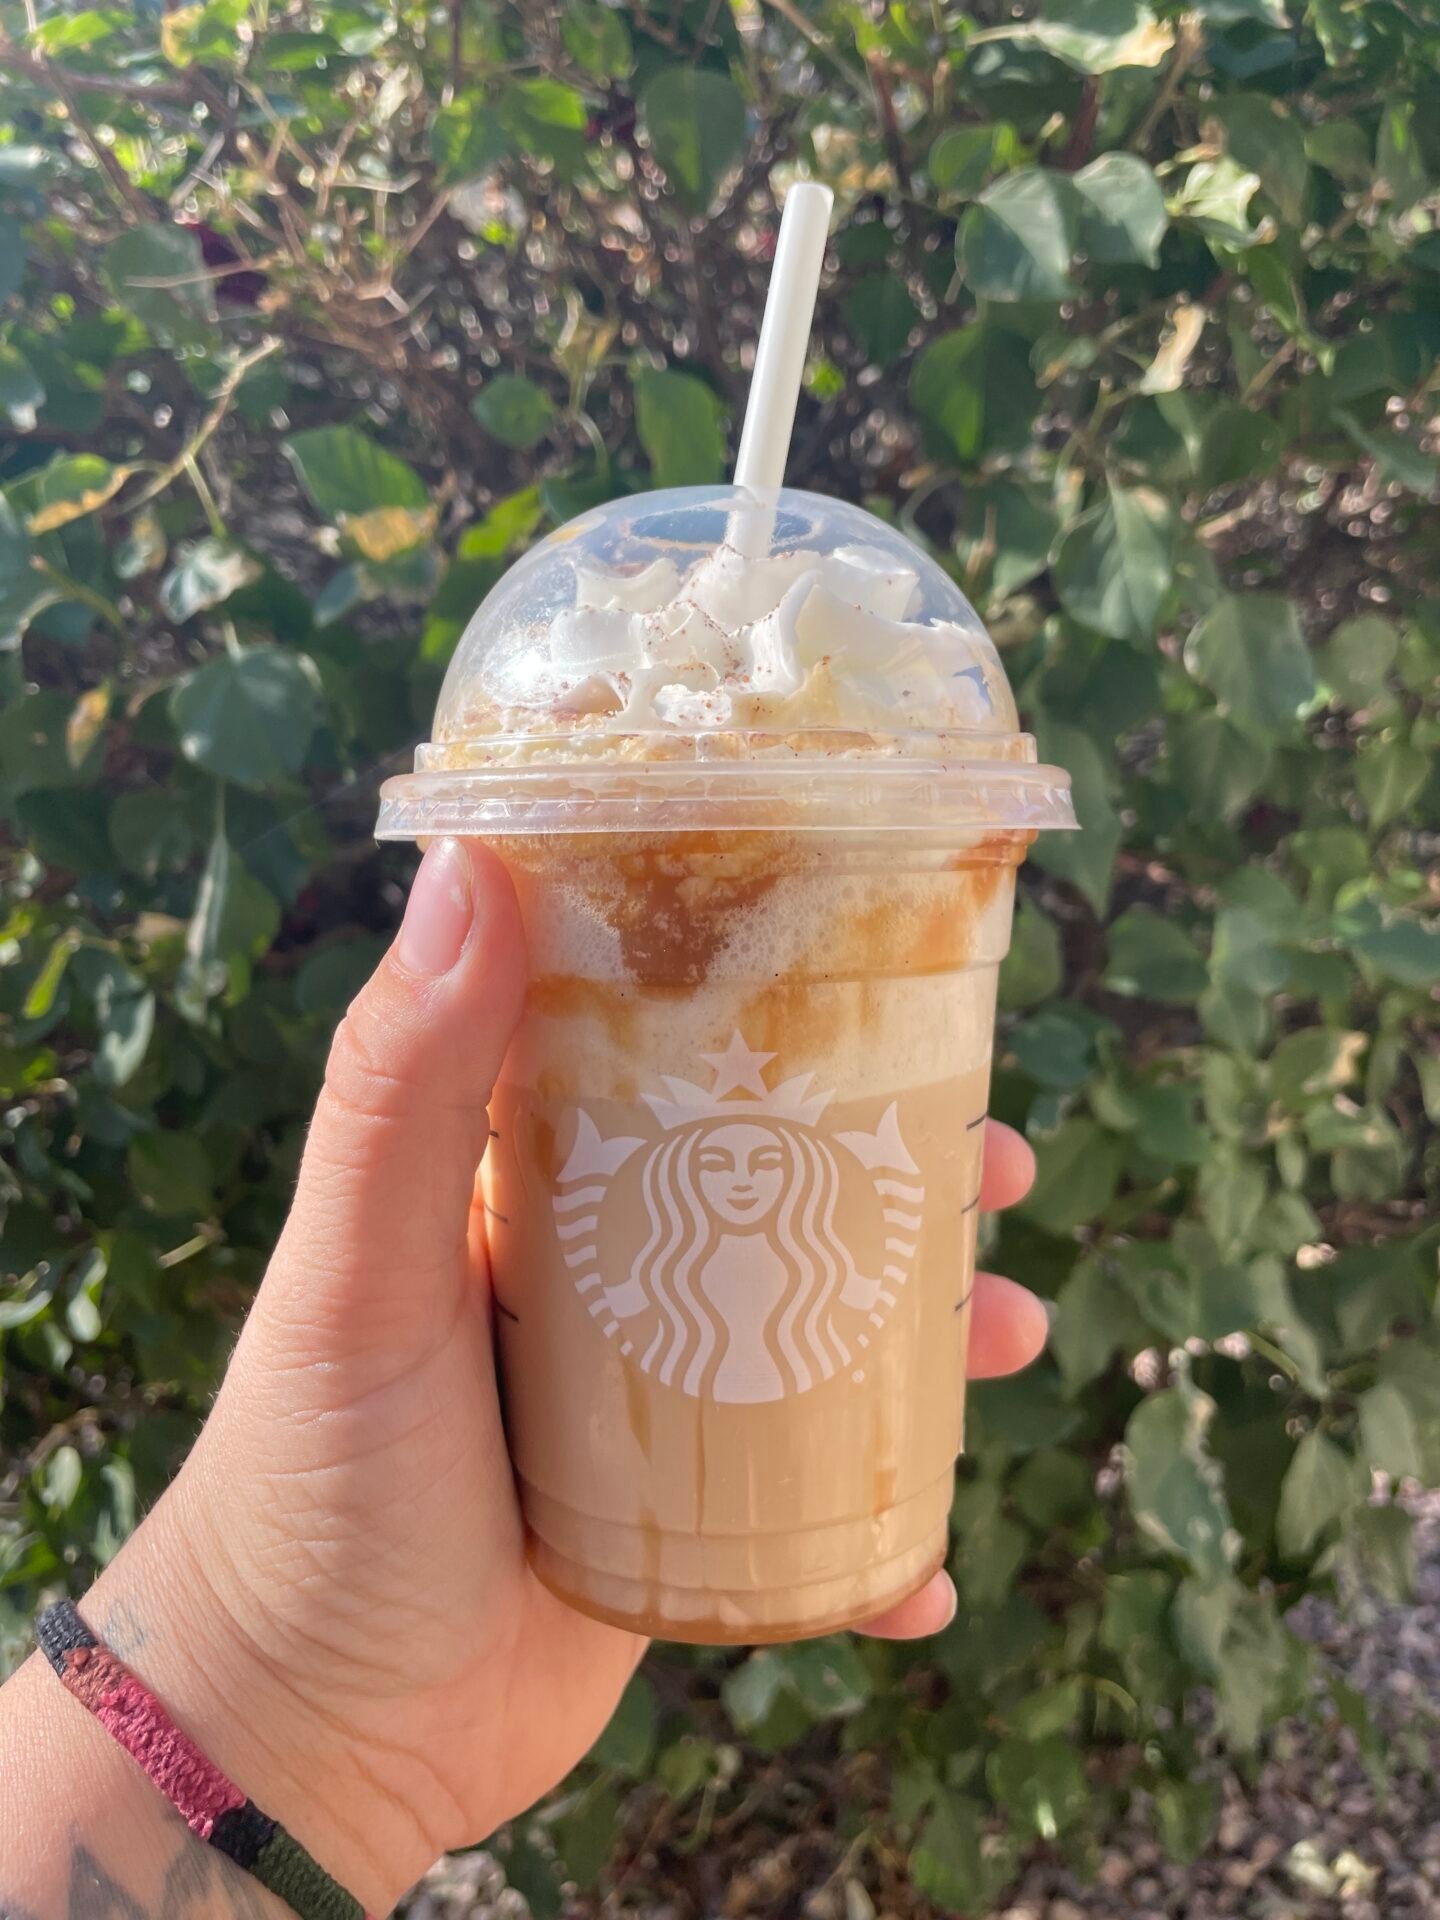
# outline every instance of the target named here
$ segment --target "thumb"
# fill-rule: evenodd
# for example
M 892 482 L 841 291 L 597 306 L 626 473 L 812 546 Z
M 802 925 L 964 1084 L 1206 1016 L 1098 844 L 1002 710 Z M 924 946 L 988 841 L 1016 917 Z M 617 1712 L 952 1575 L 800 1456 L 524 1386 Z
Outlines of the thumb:
M 475 1174 L 488 1138 L 487 1105 L 524 996 L 525 954 L 519 910 L 508 875 L 494 855 L 474 844 L 446 838 L 429 846 L 413 883 L 399 935 L 348 1011 L 332 1045 L 291 1212 L 262 1292 L 261 1307 L 280 1316 L 290 1350 L 301 1344 L 313 1359 L 338 1359 L 362 1350 L 405 1363 L 449 1329 L 468 1289 L 467 1225 Z

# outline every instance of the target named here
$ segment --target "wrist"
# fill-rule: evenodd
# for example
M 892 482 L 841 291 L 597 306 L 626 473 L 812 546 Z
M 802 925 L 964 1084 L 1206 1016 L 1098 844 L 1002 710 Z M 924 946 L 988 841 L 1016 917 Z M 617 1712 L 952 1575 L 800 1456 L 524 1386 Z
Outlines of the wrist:
M 88 1625 L 140 1677 L 199 1748 L 263 1812 L 280 1822 L 370 1914 L 385 1914 L 438 1853 L 405 1798 L 386 1789 L 384 1756 L 374 1754 L 323 1704 L 323 1650 L 317 1651 L 308 1681 L 267 1637 L 264 1599 L 241 1585 L 189 1478 L 189 1467 L 80 1604 Z

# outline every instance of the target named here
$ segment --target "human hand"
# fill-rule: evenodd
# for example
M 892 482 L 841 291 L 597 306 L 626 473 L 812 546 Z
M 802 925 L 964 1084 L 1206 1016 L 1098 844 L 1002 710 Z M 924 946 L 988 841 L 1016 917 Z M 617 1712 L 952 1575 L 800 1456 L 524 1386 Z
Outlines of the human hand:
M 333 1047 L 291 1214 L 207 1425 L 176 1483 L 85 1604 L 92 1624 L 119 1647 L 217 1762 L 373 1911 L 381 1911 L 445 1849 L 472 1842 L 535 1800 L 581 1757 L 606 1723 L 645 1643 L 569 1610 L 531 1574 L 500 1418 L 483 1225 L 473 1180 L 488 1137 L 487 1101 L 524 995 L 525 957 L 518 911 L 504 868 L 487 852 L 443 841 L 425 855 L 397 942 L 349 1011 Z M 1039 1301 L 1011 1281 L 980 1274 L 971 1310 L 970 1371 L 976 1378 L 1012 1372 L 1039 1352 L 1047 1323 Z M 1029 1187 L 1034 1162 L 1018 1135 L 993 1123 L 987 1132 L 982 1205 L 1008 1206 Z M 934 1633 L 952 1616 L 955 1594 L 944 1573 L 869 1628 L 892 1638 Z

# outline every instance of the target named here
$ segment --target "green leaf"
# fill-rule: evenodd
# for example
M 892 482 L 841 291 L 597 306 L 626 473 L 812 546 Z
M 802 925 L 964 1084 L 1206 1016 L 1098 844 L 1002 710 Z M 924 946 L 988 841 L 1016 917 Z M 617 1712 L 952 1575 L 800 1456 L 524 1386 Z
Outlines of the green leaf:
M 1060 938 L 1054 922 L 1041 909 L 1022 897 L 1013 924 L 1010 948 L 1000 968 L 998 995 L 1000 1006 L 1009 1012 L 1029 1007 L 1055 996 L 1062 984 L 1063 968 Z
M 645 86 L 639 98 L 640 119 L 653 154 L 675 196 L 691 214 L 702 214 L 710 208 L 731 170 L 739 164 L 750 142 L 744 102 L 733 81 L 726 75 L 689 65 L 661 66 Z
M 321 717 L 315 672 L 306 657 L 266 646 L 215 658 L 180 681 L 170 695 L 170 710 L 184 756 L 208 772 L 246 787 L 261 789 L 288 780 L 299 772 Z
M 1238 94 L 1217 102 L 1218 115 L 1225 130 L 1227 152 L 1240 167 L 1257 175 L 1264 191 L 1274 203 L 1282 218 L 1293 227 L 1305 224 L 1310 172 L 1304 129 L 1282 102 L 1261 94 Z
M 1167 1004 L 1191 1004 L 1205 988 L 1209 977 L 1205 960 L 1186 932 L 1173 920 L 1141 904 L 1128 909 L 1113 923 L 1108 935 L 1109 957 L 1102 983 L 1113 992 L 1150 999 Z
M 548 76 L 540 76 L 508 81 L 495 107 L 505 128 L 520 151 L 552 163 L 565 177 L 573 176 L 585 160 L 588 150 L 586 136 L 590 115 L 582 93 Z
M 993 1873 L 982 1851 L 981 1811 L 976 1802 L 945 1788 L 935 1798 L 922 1833 L 909 1858 L 909 1875 L 919 1892 L 929 1895 L 942 1909 L 954 1913 L 969 1913 L 989 1908 Z
M 1041 15 L 1020 31 L 1070 66 L 1085 74 L 1103 74 L 1127 67 L 1153 68 L 1161 63 L 1173 43 L 1172 29 L 1160 24 L 1144 0 L 1048 0 Z
M 598 1765 L 642 1780 L 647 1774 L 655 1748 L 658 1712 L 654 1689 L 645 1677 L 637 1675 L 627 1686 L 611 1719 L 590 1753 L 590 1759 Z
M 1319 654 L 1320 678 L 1341 704 L 1353 709 L 1367 708 L 1384 696 L 1387 678 L 1399 656 L 1400 632 L 1393 622 L 1379 614 L 1365 614 L 1340 622 Z
M 229 540 L 211 537 L 198 542 L 184 551 L 178 565 L 161 581 L 160 601 L 168 617 L 178 623 L 191 618 L 194 614 L 222 604 L 243 587 L 259 579 L 263 571 L 259 561 Z
M 1178 523 L 1173 509 L 1164 496 L 1148 488 L 1127 489 L 1111 484 L 1103 501 L 1078 518 L 1059 542 L 1051 570 L 1060 599 L 1073 618 L 1107 636 L 1143 645 L 1154 644 L 1159 616 L 1172 582 Z
M 865 349 L 871 363 L 883 367 L 890 365 L 904 350 L 910 333 L 921 316 L 903 280 L 894 273 L 879 272 L 864 276 L 847 294 L 844 305 L 846 319 L 852 333 Z
M 1092 1806 L 1083 1757 L 1071 1741 L 1057 1736 L 1041 1741 L 1013 1738 L 1003 1741 L 987 1762 L 987 1780 L 997 1801 L 1022 1828 L 1048 1843 L 1081 1822 Z
M 1246 736 L 1263 743 L 1293 735 L 1315 692 L 1314 668 L 1293 602 L 1275 593 L 1225 595 L 1195 626 L 1185 647 L 1185 664 L 1190 673 L 1215 694 L 1221 710 Z
M 1303 1112 L 1317 1099 L 1323 1099 L 1354 1081 L 1368 1041 L 1366 1033 L 1317 1027 L 1304 1029 L 1288 1035 L 1279 1042 L 1269 1062 L 1270 1084 L 1276 1100 L 1293 1112 Z
M 630 33 L 619 10 L 607 5 L 571 4 L 565 8 L 561 24 L 562 39 L 568 53 L 588 74 L 600 80 L 620 79 L 628 75 L 635 63 Z
M 1085 1117 L 1067 1119 L 1052 1136 L 1032 1138 L 1038 1161 L 1035 1185 L 1021 1206 L 1024 1216 L 1047 1231 L 1059 1234 L 1101 1217 L 1116 1193 L 1124 1156 L 1123 1141 Z
M 931 146 L 926 165 L 932 184 L 939 193 L 971 199 L 981 191 L 990 172 L 1013 159 L 1016 143 L 1011 129 L 1002 124 L 950 128 L 941 133 Z
M 212 286 L 195 232 L 166 223 L 154 222 L 133 226 L 107 246 L 101 262 L 101 272 L 121 306 L 136 316 L 161 345 L 178 347 L 199 346 L 209 339 L 215 316 Z
M 451 184 L 487 173 L 511 150 L 511 138 L 485 92 L 466 92 L 438 109 L 431 122 L 429 140 L 441 184 Z
M 708 484 L 723 477 L 727 458 L 723 404 L 707 384 L 695 376 L 669 369 L 638 367 L 632 372 L 631 381 L 635 396 L 637 434 L 651 462 L 654 484 L 660 488 Z
M 0 342 L 0 409 L 18 432 L 29 432 L 35 427 L 37 410 L 46 400 L 45 388 L 27 359 L 13 346 Z M 4 235 L 0 232 L 0 259 L 3 259 Z
M 1080 832 L 1043 835 L 1032 850 L 1031 862 L 1077 886 L 1099 916 L 1106 913 L 1116 853 L 1122 838 L 1122 828 L 1109 794 L 1109 778 L 1102 755 L 1089 735 L 1077 727 L 1037 714 L 1036 731 L 1044 758 L 1064 767 L 1071 773 L 1073 801 Z
M 933 340 L 916 359 L 909 384 L 910 402 L 944 450 L 963 464 L 975 463 L 981 454 L 1013 449 L 1026 441 L 1041 400 L 1031 367 L 1028 348 L 1020 338 L 992 324 L 982 322 Z
M 1227 1146 L 1218 1146 L 1203 1166 L 1197 1182 L 1197 1199 L 1200 1213 L 1223 1258 L 1246 1252 L 1267 1194 L 1267 1181 L 1260 1165 Z
M 591 1887 L 611 1856 L 621 1812 L 620 1794 L 614 1787 L 603 1783 L 592 1786 L 569 1803 L 549 1825 L 549 1835 L 565 1871 L 565 1877 L 586 1888 Z
M 1397 212 L 1407 210 L 1431 191 L 1428 171 L 1416 122 L 1417 106 L 1414 100 L 1390 100 L 1382 108 L 1376 146 L 1376 185 L 1386 192 L 1392 208 Z
M 1175 725 L 1171 746 L 1171 758 L 1177 783 L 1191 808 L 1199 814 L 1202 809 L 1212 810 L 1220 819 L 1229 820 L 1241 812 L 1262 788 L 1270 768 L 1270 750 L 1256 746 L 1216 711 L 1202 710 L 1183 716 Z
M 335 520 L 344 515 L 363 515 L 379 507 L 425 508 L 429 503 L 425 484 L 407 463 L 388 452 L 360 430 L 349 427 L 324 427 L 292 435 L 281 444 L 314 506 L 327 519 Z
M 493 437 L 509 448 L 527 451 L 547 436 L 555 417 L 555 406 L 545 390 L 529 379 L 519 375 L 497 375 L 488 380 L 472 403 L 472 411 L 479 422 Z
M 968 592 L 979 601 L 987 588 L 990 602 L 1002 600 L 1033 579 L 1045 569 L 1058 531 L 1058 515 L 1045 499 L 1035 492 L 1006 479 L 990 479 L 984 488 L 967 488 L 962 503 L 956 545 L 967 570 L 963 578 Z
M 738 1731 L 751 1734 L 768 1719 L 779 1698 L 790 1685 L 789 1676 L 777 1653 L 769 1649 L 763 1649 L 751 1654 L 744 1662 L 727 1673 L 721 1685 L 721 1698 Z
M 1201 160 L 1192 165 L 1170 203 L 1172 216 L 1189 222 L 1204 235 L 1229 247 L 1243 246 L 1255 240 L 1248 218 L 1249 205 L 1260 185 L 1259 175 L 1240 166 L 1229 154 L 1214 160 Z
M 806 1709 L 817 1719 L 849 1716 L 859 1711 L 871 1697 L 874 1683 L 854 1641 L 849 1638 L 814 1640 L 783 1650 L 778 1656 L 790 1682 Z
M 1354 1460 L 1323 1433 L 1313 1429 L 1301 1438 L 1282 1482 L 1276 1526 L 1279 1547 L 1286 1556 L 1297 1560 L 1309 1552 L 1325 1531 L 1364 1498 L 1365 1486 Z
M 1227 1574 L 1237 1547 L 1219 1466 L 1206 1450 L 1206 1434 L 1216 1411 L 1214 1402 L 1189 1384 L 1148 1395 L 1131 1416 L 1125 1431 L 1126 1480 L 1131 1509 L 1141 1529 L 1165 1550 L 1187 1560 L 1200 1579 L 1219 1580 Z
M 139 1198 L 158 1213 L 194 1219 L 207 1217 L 212 1207 L 213 1167 L 202 1143 L 194 1134 L 167 1130 L 157 1130 L 140 1134 L 131 1144 L 127 1156 L 127 1174 Z
M 1395 1478 L 1424 1478 L 1426 1462 L 1414 1414 L 1407 1397 L 1397 1385 L 1382 1380 L 1359 1396 L 1359 1446 L 1362 1459 L 1369 1467 L 1383 1471 Z
M 1078 247 L 1094 263 L 1157 266 L 1159 259 L 1159 246 L 1170 221 L 1161 190 L 1152 168 L 1135 155 L 1116 151 L 1101 156 L 1071 176 L 1073 185 L 1080 197 Z
M 1422 450 L 1405 434 L 1393 431 L 1366 428 L 1347 411 L 1337 410 L 1335 417 L 1354 441 L 1374 462 L 1377 475 L 1384 482 L 1397 485 L 1426 499 L 1430 498 L 1440 480 L 1440 460 Z
M 1440 980 L 1440 928 L 1429 927 L 1413 919 L 1396 918 L 1386 923 L 1377 925 L 1351 938 L 1349 944 L 1384 976 L 1406 986 L 1428 988 Z
M 963 217 L 957 239 L 957 255 L 961 274 L 974 295 L 999 302 L 1064 300 L 1074 292 L 1068 269 L 1075 248 L 1077 205 L 1073 186 L 1066 175 L 1031 167 L 1007 174 L 985 189 Z
M 1359 755 L 1355 776 L 1356 788 L 1369 816 L 1372 827 L 1378 829 L 1406 813 L 1427 786 L 1433 767 L 1432 756 L 1401 739 L 1387 738 L 1370 743 Z

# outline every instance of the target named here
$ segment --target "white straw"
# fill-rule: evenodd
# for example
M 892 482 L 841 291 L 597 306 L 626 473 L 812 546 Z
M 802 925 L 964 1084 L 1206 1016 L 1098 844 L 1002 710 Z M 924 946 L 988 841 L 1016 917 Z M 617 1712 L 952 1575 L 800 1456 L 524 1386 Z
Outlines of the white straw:
M 736 486 L 778 488 L 783 481 L 828 232 L 833 196 L 829 189 L 813 182 L 793 185 L 785 201 L 734 476 Z

